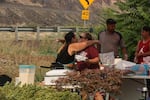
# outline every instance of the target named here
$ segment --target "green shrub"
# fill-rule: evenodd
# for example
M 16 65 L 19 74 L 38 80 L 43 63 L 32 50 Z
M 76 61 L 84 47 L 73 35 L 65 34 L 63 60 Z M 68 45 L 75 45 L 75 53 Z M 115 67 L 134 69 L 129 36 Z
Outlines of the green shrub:
M 150 26 L 150 13 L 149 15 L 150 11 L 150 7 L 149 9 L 150 1 L 148 0 L 126 0 L 125 2 L 121 1 L 116 3 L 116 4 L 118 7 L 119 8 L 117 12 L 116 10 L 114 13 L 116 17 L 118 27 L 117 28 L 122 34 L 123 32 L 123 36 L 126 42 L 127 48 L 128 49 L 129 59 L 132 60 L 134 59 L 134 55 L 136 47 L 136 46 L 138 42 L 141 38 L 141 33 L 140 35 L 142 27 L 146 25 L 149 26 Z
M 52 88 L 48 87 L 33 85 L 25 85 L 21 87 L 19 85 L 15 86 L 14 84 L 7 84 L 3 87 L 0 87 L 0 100 L 80 100 L 79 94 L 78 96 L 76 93 L 72 93 L 68 91 L 58 91 Z

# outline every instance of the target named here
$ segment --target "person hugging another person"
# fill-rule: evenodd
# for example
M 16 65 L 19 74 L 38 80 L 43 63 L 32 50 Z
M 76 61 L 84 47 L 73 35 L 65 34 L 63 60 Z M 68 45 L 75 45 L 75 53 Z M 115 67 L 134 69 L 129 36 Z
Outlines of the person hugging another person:
M 77 40 L 76 36 L 74 32 L 71 31 L 69 32 L 65 35 L 65 42 L 64 44 L 60 49 L 57 56 L 56 61 L 58 63 L 64 65 L 65 68 L 70 68 L 74 67 L 75 61 L 75 54 L 78 52 L 83 50 L 89 46 L 91 46 L 91 45 L 99 43 L 99 41 L 97 40 L 92 40 L 81 42 L 77 42 Z
M 100 61 L 99 57 L 99 53 L 97 49 L 94 45 L 92 45 L 88 47 L 81 51 L 77 53 L 75 57 L 77 61 L 77 70 L 81 71 L 85 69 L 98 69 L 99 67 L 99 61 Z M 83 33 L 79 36 L 80 38 L 79 42 L 84 42 L 88 41 L 93 40 L 92 37 L 92 35 L 88 33 Z
M 99 56 L 99 52 L 97 48 L 93 45 L 89 46 L 81 51 L 80 51 L 77 53 L 76 53 L 75 57 L 77 65 L 76 63 L 77 72 L 78 71 L 80 71 L 82 74 L 82 70 L 83 71 L 86 69 L 98 69 L 99 71 L 99 62 L 101 62 Z M 80 43 L 93 40 L 92 35 L 89 33 L 83 33 L 79 35 L 79 43 Z M 94 100 L 104 100 L 103 97 L 99 91 L 97 91 L 94 96 Z M 83 99 L 85 95 L 86 97 L 86 92 L 84 90 L 80 92 L 83 93 L 82 96 L 83 98 L 81 99 L 86 100 L 84 99 Z
M 75 66 L 78 71 L 82 71 L 87 68 L 90 69 L 98 69 L 99 67 L 99 63 L 100 59 L 99 58 L 99 54 L 98 50 L 94 47 L 94 44 L 99 44 L 99 41 L 97 40 L 93 40 L 91 34 L 87 33 L 83 33 L 78 37 L 80 37 L 80 41 L 78 42 L 74 32 L 68 32 L 65 36 L 65 43 L 64 42 L 64 40 L 60 41 L 61 42 L 64 43 L 63 45 L 60 49 L 57 56 L 56 61 L 57 62 L 63 64 L 65 67 L 70 68 L 75 68 Z M 96 99 L 94 100 L 104 100 L 102 96 L 99 92 L 96 92 L 95 97 Z M 77 61 L 77 62 L 75 65 L 75 61 Z M 82 97 L 84 95 L 83 93 Z M 84 92 L 83 90 L 82 92 Z

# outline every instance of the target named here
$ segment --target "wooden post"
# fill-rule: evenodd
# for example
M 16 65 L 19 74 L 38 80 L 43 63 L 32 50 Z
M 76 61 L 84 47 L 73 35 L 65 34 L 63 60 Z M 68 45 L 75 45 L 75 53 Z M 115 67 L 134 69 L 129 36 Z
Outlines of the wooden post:
M 84 28 L 86 28 L 86 24 L 87 24 L 85 19 L 84 22 Z
M 18 37 L 18 27 L 15 27 L 15 40 L 18 41 L 19 40 Z
M 38 25 L 37 28 L 36 40 L 39 40 L 40 31 L 40 27 Z
M 57 26 L 57 32 L 60 32 L 60 26 Z
M 76 32 L 79 32 L 79 27 L 76 27 Z

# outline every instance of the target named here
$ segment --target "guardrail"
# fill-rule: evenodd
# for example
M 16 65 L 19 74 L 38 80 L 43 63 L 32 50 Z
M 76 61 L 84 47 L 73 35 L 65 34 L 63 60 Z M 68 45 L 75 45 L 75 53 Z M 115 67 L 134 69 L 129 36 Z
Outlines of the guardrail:
M 36 36 L 36 40 L 39 40 L 40 32 L 66 32 L 70 31 L 79 32 L 89 32 L 91 28 L 85 27 L 78 27 L 72 26 L 74 27 L 70 26 L 69 27 L 63 26 L 58 26 L 56 27 L 0 27 L 0 32 L 5 32 L 3 31 L 8 32 L 14 32 L 15 34 L 15 40 L 18 40 L 18 36 L 19 32 L 37 32 Z

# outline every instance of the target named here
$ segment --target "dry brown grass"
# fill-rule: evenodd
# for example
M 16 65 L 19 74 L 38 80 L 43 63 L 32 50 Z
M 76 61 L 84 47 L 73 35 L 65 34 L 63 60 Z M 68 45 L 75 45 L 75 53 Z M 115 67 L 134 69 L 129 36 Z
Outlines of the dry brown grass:
M 54 58 L 49 56 L 39 56 L 23 55 L 0 55 L 0 74 L 6 74 L 14 78 L 14 77 L 18 76 L 19 72 L 18 74 L 19 65 L 25 64 L 26 65 L 35 65 L 37 70 L 37 72 L 40 68 L 39 66 L 43 65 L 46 66 L 50 66 L 50 64 L 53 60 L 54 62 Z
M 49 70 L 47 69 L 41 69 L 40 66 L 50 66 L 51 62 L 53 62 L 55 61 L 55 57 L 52 55 L 55 55 L 57 50 L 59 47 L 56 41 L 45 40 L 43 41 L 21 41 L 17 42 L 11 41 L 0 41 L 0 74 L 5 74 L 13 78 L 17 77 L 19 73 L 18 74 L 19 65 L 23 64 L 35 65 L 36 67 L 36 76 L 37 78 L 42 77 L 38 75 L 44 75 L 45 71 Z

